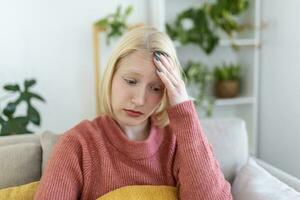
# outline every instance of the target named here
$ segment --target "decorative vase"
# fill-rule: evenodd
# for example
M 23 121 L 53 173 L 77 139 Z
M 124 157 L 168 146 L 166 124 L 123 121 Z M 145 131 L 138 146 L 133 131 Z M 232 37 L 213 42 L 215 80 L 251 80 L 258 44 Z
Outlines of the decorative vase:
M 223 81 L 218 81 L 215 86 L 215 93 L 217 97 L 222 98 L 231 98 L 237 96 L 237 95 L 239 92 L 239 82 L 235 80 L 227 80 Z

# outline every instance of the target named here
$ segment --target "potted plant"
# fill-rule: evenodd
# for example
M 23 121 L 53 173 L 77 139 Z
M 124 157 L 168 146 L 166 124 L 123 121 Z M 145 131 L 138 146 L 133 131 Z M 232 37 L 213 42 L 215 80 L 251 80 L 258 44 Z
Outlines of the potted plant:
M 2 112 L 0 107 L 0 136 L 9 135 L 32 133 L 32 131 L 28 130 L 27 126 L 31 123 L 37 126 L 40 126 L 40 122 L 41 120 L 39 112 L 35 108 L 32 104 L 32 100 L 35 99 L 41 101 L 45 101 L 41 96 L 36 93 L 30 91 L 31 87 L 37 83 L 33 78 L 32 80 L 25 80 L 23 90 L 21 88 L 18 84 L 8 84 L 3 87 L 7 91 L 18 95 L 17 99 L 9 101 L 4 109 L 3 108 Z M 19 116 L 15 116 L 15 112 L 17 108 L 23 101 L 27 106 L 27 111 L 25 115 Z M 12 96 L 6 96 L 1 98 L 1 100 L 5 99 Z
M 193 88 L 196 90 L 195 99 L 195 104 L 201 109 L 205 111 L 208 117 L 212 116 L 214 102 L 214 98 L 210 93 L 210 87 L 212 83 L 213 78 L 213 74 L 212 73 L 207 66 L 199 62 L 197 62 L 189 61 L 186 65 L 183 70 L 183 77 L 185 81 L 191 87 L 189 88 Z
M 215 88 L 215 93 L 216 97 L 223 98 L 230 98 L 235 97 L 238 95 L 240 88 L 240 65 L 236 64 L 225 64 L 224 62 L 224 64 L 220 66 L 216 66 L 214 70 Z
M 174 22 L 166 24 L 166 30 L 172 39 L 179 42 L 184 45 L 189 43 L 198 45 L 206 54 L 211 54 L 218 44 L 220 39 L 218 32 L 220 30 L 230 37 L 239 32 L 243 30 L 244 25 L 238 23 L 236 17 L 242 13 L 248 8 L 249 4 L 249 0 L 234 0 L 230 1 L 224 0 L 218 0 L 216 1 L 203 3 L 200 7 L 195 7 L 189 8 L 185 10 L 178 14 Z
M 127 20 L 127 19 L 132 12 L 133 11 L 133 7 L 131 5 L 126 8 L 123 14 L 122 11 L 122 7 L 119 5 L 116 10 L 116 12 L 105 17 L 95 22 L 95 26 L 106 31 L 107 35 L 106 40 L 107 44 L 109 44 L 111 39 L 116 38 L 117 38 L 123 35 L 126 30 L 128 29 Z

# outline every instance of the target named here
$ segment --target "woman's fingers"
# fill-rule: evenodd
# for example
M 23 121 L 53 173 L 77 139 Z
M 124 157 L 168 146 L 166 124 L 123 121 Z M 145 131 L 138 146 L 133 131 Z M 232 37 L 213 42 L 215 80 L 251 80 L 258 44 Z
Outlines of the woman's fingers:
M 162 66 L 163 69 L 165 69 L 167 74 L 172 78 L 175 80 L 176 85 L 181 84 L 183 81 L 180 75 L 176 71 L 173 62 L 169 56 L 167 54 L 158 52 L 160 53 L 155 52 L 154 55 L 157 59 L 153 59 L 155 60 L 157 65 Z
M 165 85 L 165 86 L 167 89 L 167 91 L 171 91 L 169 92 L 173 93 L 177 90 L 176 89 L 174 85 L 170 80 L 171 79 L 167 78 L 166 74 L 164 72 L 160 71 L 157 69 L 156 71 L 158 75 L 162 81 Z
M 166 89 L 167 89 L 168 97 L 171 106 L 182 102 L 188 99 L 188 95 L 185 87 L 185 83 L 175 71 L 175 68 L 172 62 L 165 57 L 165 56 L 160 53 L 160 55 L 157 55 L 157 53 L 154 53 L 154 61 L 155 65 L 157 68 L 157 73 L 160 78 L 165 85 Z
M 161 58 L 157 58 L 157 57 L 154 59 L 157 67 L 159 71 L 161 71 L 165 76 L 165 77 L 169 79 L 174 86 L 174 87 L 178 87 L 178 83 L 179 85 L 178 81 L 172 73 L 167 70 L 164 63 L 163 64 L 161 60 L 162 56 L 159 57 Z
M 175 72 L 172 61 L 171 60 L 169 57 L 163 54 L 161 54 L 160 57 L 159 57 L 162 63 L 170 74 L 177 79 L 179 79 L 178 75 Z

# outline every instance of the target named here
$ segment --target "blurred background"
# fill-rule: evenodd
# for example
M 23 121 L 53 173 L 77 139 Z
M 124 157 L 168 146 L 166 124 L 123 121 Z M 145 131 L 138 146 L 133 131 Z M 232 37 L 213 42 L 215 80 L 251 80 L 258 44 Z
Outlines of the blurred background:
M 300 98 L 300 60 L 300 37 L 299 14 L 300 1 L 257 0 L 212 1 L 198 0 L 124 0 L 104 1 L 36 0 L 23 1 L 19 0 L 0 1 L 0 110 L 1 134 L 6 135 L 12 133 L 19 134 L 25 131 L 39 133 L 48 130 L 58 133 L 64 132 L 84 119 L 94 119 L 97 115 L 97 84 L 104 70 L 108 56 L 122 34 L 130 29 L 140 25 L 153 26 L 168 33 L 173 41 L 183 68 L 190 96 L 194 98 L 201 118 L 217 118 L 236 117 L 245 120 L 249 137 L 250 153 L 299 178 L 300 178 L 300 164 L 298 160 L 300 153 L 300 110 L 298 102 Z

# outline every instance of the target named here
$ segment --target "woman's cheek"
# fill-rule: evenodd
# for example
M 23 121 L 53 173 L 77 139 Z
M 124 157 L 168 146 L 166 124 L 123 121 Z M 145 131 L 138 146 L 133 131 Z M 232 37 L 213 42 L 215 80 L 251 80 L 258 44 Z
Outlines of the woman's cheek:
M 150 95 L 149 97 L 149 101 L 152 105 L 156 105 L 161 101 L 162 97 L 162 95 Z

